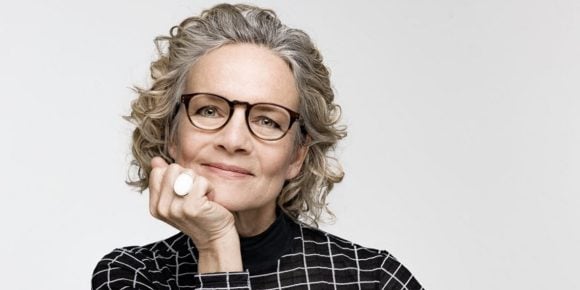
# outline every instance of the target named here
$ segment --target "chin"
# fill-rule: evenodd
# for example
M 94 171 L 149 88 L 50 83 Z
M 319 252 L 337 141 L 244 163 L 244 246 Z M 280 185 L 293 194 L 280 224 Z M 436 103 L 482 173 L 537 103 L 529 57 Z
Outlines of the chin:
M 255 210 L 261 209 L 271 204 L 275 208 L 275 200 L 270 202 L 264 200 L 260 200 L 253 196 L 249 195 L 245 196 L 245 193 L 240 193 L 233 196 L 233 194 L 216 192 L 215 191 L 208 194 L 208 199 L 215 202 L 219 204 L 231 212 L 239 212 Z
M 233 196 L 232 194 L 213 191 L 207 195 L 208 199 L 212 201 L 217 203 L 227 209 L 228 211 L 233 212 L 241 211 L 247 209 L 247 204 L 246 206 L 247 201 L 239 198 L 242 196 Z

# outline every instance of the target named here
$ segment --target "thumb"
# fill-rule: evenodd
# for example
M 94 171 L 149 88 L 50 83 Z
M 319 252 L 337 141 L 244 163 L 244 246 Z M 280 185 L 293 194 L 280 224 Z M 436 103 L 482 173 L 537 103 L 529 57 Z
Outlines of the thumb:
M 151 159 L 151 164 L 152 168 L 164 168 L 168 167 L 168 165 L 166 161 L 162 158 L 157 156 Z

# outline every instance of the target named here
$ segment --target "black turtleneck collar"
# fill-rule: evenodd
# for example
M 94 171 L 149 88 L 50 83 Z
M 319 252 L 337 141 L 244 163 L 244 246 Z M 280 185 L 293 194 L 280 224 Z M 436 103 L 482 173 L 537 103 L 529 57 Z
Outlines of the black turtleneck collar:
M 249 270 L 254 273 L 263 271 L 276 264 L 278 259 L 285 253 L 290 250 L 293 235 L 292 230 L 292 220 L 288 217 L 277 207 L 276 212 L 277 216 L 274 222 L 264 232 L 252 237 L 240 237 L 242 259 L 244 268 Z

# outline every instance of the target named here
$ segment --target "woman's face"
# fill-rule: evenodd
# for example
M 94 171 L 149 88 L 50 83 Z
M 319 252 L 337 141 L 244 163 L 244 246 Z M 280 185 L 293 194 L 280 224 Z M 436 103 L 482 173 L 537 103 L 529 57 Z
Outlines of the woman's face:
M 245 119 L 245 106 L 239 105 L 235 109 L 231 118 L 225 127 L 215 132 L 203 131 L 193 126 L 189 121 L 182 105 L 177 136 L 177 143 L 170 147 L 170 153 L 179 165 L 192 169 L 198 174 L 207 178 L 213 187 L 213 191 L 207 197 L 233 212 L 273 210 L 277 196 L 281 190 L 285 180 L 295 177 L 299 172 L 306 153 L 305 147 L 293 151 L 295 134 L 299 127 L 297 123 L 293 124 L 290 130 L 282 139 L 274 141 L 261 140 L 252 135 L 247 126 Z M 218 48 L 201 57 L 191 68 L 184 93 L 193 93 L 200 92 L 217 94 L 231 100 L 253 103 L 266 102 L 281 105 L 294 111 L 298 111 L 299 99 L 293 75 L 289 67 L 283 60 L 268 49 L 250 44 L 233 44 Z

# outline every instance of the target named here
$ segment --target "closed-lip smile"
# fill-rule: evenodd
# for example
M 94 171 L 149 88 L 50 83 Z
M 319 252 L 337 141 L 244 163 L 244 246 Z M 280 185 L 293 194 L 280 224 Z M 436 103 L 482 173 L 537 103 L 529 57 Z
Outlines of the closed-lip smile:
M 225 164 L 223 163 L 204 163 L 202 165 L 219 169 L 225 171 L 229 171 L 233 173 L 235 173 L 253 176 L 255 175 L 250 171 L 244 168 L 238 166 Z

